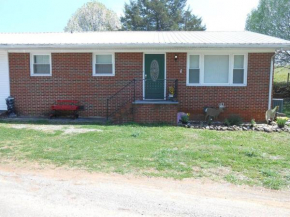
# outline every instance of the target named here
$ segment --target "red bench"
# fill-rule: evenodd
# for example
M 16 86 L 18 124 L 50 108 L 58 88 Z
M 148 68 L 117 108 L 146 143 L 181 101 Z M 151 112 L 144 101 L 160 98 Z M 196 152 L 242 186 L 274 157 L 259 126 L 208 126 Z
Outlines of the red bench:
M 51 106 L 51 110 L 53 111 L 53 114 L 50 115 L 50 118 L 52 118 L 56 116 L 59 111 L 71 111 L 73 113 L 73 117 L 76 118 L 78 118 L 78 111 L 80 107 L 79 104 L 79 102 L 75 100 L 57 100 L 55 104 Z

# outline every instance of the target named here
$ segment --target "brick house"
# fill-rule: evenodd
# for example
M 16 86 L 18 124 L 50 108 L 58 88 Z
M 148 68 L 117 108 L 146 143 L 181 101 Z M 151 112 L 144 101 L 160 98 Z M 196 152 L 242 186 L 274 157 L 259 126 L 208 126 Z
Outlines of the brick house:
M 220 117 L 221 120 L 231 114 L 237 114 L 248 120 L 254 118 L 258 121 L 263 121 L 266 110 L 271 107 L 272 95 L 273 63 L 275 50 L 290 47 L 290 42 L 280 39 L 250 32 L 96 32 L 92 33 L 38 33 L 0 34 L 0 110 L 6 110 L 5 99 L 8 95 L 14 96 L 17 113 L 24 116 L 47 116 L 50 112 L 50 106 L 58 99 L 78 100 L 83 107 L 79 114 L 84 117 L 107 117 L 121 122 L 130 121 L 150 123 L 157 122 L 176 123 L 176 115 L 179 111 L 191 113 L 191 119 L 204 119 L 203 109 L 205 106 L 218 107 L 218 103 L 224 103 L 227 109 Z M 170 96 L 169 88 L 174 90 L 174 96 Z

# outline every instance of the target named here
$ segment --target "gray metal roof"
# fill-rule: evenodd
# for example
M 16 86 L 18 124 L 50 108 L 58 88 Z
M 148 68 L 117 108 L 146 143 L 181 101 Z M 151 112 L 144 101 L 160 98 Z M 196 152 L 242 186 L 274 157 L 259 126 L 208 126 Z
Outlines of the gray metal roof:
M 0 48 L 11 47 L 68 47 L 66 48 L 82 47 L 86 48 L 93 47 L 102 47 L 111 48 L 122 47 L 126 48 L 151 47 L 162 47 L 166 48 L 189 47 L 212 48 L 224 47 L 233 48 L 239 47 L 262 48 L 271 48 L 290 47 L 290 41 L 285 40 L 256 33 L 246 31 L 238 32 L 225 32 L 193 31 L 171 31 L 147 32 L 119 31 L 113 31 L 109 32 L 94 32 L 72 33 L 0 33 Z

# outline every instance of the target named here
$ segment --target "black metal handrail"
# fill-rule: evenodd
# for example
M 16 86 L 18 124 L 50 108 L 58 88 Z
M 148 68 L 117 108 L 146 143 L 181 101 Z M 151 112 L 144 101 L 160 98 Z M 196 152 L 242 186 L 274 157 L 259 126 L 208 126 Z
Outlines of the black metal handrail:
M 158 79 L 154 81 L 150 79 L 133 79 L 126 84 L 119 90 L 114 94 L 108 98 L 107 97 L 106 108 L 106 112 L 107 120 L 112 116 L 115 114 L 124 107 L 124 106 L 130 102 L 133 102 L 137 100 L 144 100 L 144 87 L 151 88 L 151 93 L 152 95 L 152 91 L 154 95 L 154 88 L 158 88 L 156 90 L 160 91 L 164 87 L 165 93 L 162 90 L 159 94 L 159 98 L 161 93 L 166 96 L 161 99 L 168 100 L 169 100 L 168 95 L 168 91 L 169 87 L 174 86 L 174 93 L 173 98 L 177 100 L 178 86 L 178 80 L 176 79 Z M 160 81 L 164 81 L 164 83 L 160 83 Z M 160 86 L 157 85 L 162 85 L 160 90 L 160 87 Z M 151 81 L 148 84 L 147 81 Z
M 136 82 L 135 81 L 135 79 L 134 79 L 129 82 L 123 87 L 114 94 L 108 98 L 107 97 L 106 110 L 106 117 L 108 121 L 109 117 L 116 113 L 119 109 L 122 109 L 120 108 L 131 100 L 129 99 L 125 101 L 123 101 L 122 105 L 117 108 L 115 108 L 115 110 L 110 113 L 109 109 L 109 105 L 110 101 L 111 101 L 115 98 L 117 98 L 119 94 L 127 88 L 130 88 L 132 83 Z M 118 104 L 117 102 L 116 104 Z

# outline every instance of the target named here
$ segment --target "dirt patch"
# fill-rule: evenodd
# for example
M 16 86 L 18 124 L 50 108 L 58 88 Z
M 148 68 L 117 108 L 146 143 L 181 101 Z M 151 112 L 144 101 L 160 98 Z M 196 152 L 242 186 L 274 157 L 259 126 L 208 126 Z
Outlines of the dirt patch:
M 135 188 L 142 186 L 146 192 L 155 192 L 157 189 L 167 193 L 171 191 L 175 194 L 193 195 L 209 198 L 227 198 L 227 200 L 234 201 L 248 202 L 267 206 L 285 208 L 290 210 L 290 191 L 288 190 L 279 191 L 262 188 L 263 187 L 238 186 L 225 182 L 215 182 L 205 178 L 199 179 L 191 179 L 177 180 L 162 178 L 150 178 L 143 176 L 113 174 L 91 173 L 83 170 L 63 167 L 56 167 L 52 165 L 46 164 L 31 163 L 6 161 L 6 164 L 0 162 L 0 172 L 8 172 L 15 177 L 15 181 L 19 182 L 19 179 L 28 175 L 44 178 L 50 180 L 61 180 L 62 182 L 69 181 L 77 185 L 84 182 L 90 185 L 99 185 L 102 183 L 111 184 L 109 185 L 119 184 L 131 186 Z M 224 174 L 231 172 L 223 168 L 215 171 Z M 149 170 L 146 172 L 155 172 Z
M 104 130 L 96 129 L 78 128 L 77 128 L 73 126 L 49 125 L 39 125 L 21 124 L 6 124 L 5 126 L 9 128 L 18 129 L 28 129 L 40 131 L 49 133 L 53 133 L 57 131 L 63 131 L 63 134 L 78 134 L 92 132 L 101 132 Z

